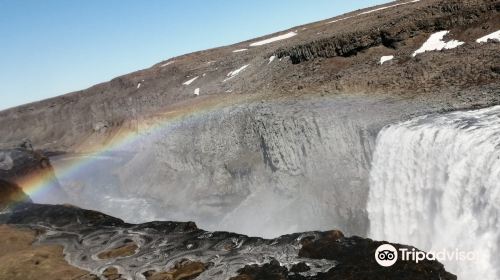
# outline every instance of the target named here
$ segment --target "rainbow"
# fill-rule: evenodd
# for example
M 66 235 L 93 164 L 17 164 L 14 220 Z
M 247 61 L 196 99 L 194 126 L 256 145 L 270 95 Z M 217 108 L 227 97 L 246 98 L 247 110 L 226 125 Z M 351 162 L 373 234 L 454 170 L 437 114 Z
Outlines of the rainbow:
M 141 120 L 141 124 L 137 125 L 137 129 L 121 128 L 110 138 L 93 145 L 89 145 L 83 140 L 79 149 L 93 152 L 78 155 L 56 171 L 59 178 L 70 177 L 81 170 L 95 163 L 96 158 L 102 157 L 111 151 L 124 150 L 128 147 L 132 147 L 147 136 L 151 136 L 160 132 L 167 133 L 173 130 L 184 121 L 195 121 L 205 116 L 210 113 L 215 112 L 222 108 L 237 104 L 244 100 L 250 100 L 256 96 L 234 95 L 224 96 L 208 96 L 196 98 L 195 103 L 191 100 L 179 103 L 175 106 L 156 113 L 148 117 Z M 17 182 L 26 194 L 35 201 L 44 202 L 44 197 L 49 197 L 54 192 L 54 188 L 58 188 L 57 178 L 51 168 L 47 168 L 47 172 L 40 172 L 40 174 L 33 174 L 24 178 Z

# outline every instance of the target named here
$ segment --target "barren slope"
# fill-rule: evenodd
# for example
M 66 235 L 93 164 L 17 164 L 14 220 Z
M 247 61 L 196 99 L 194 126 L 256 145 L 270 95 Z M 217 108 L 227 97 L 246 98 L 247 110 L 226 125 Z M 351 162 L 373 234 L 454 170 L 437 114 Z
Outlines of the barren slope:
M 81 91 L 0 112 L 1 142 L 3 146 L 11 146 L 27 136 L 39 146 L 60 150 L 74 150 L 84 138 L 102 143 L 124 126 L 135 129 L 142 119 L 159 112 L 167 112 L 180 101 L 199 103 L 198 99 L 223 95 L 231 99 L 239 99 L 241 94 L 259 94 L 268 98 L 278 95 L 314 94 L 333 95 L 340 93 L 367 93 L 402 94 L 407 96 L 424 95 L 426 99 L 442 95 L 451 103 L 464 102 L 470 106 L 491 104 L 497 101 L 500 53 L 498 43 L 475 43 L 476 39 L 500 29 L 499 0 L 424 0 L 420 1 L 402 1 L 354 12 L 331 19 L 289 29 L 279 33 L 229 46 L 189 54 L 158 63 L 150 68 L 125 75 Z M 434 31 L 450 30 L 445 40 L 460 40 L 466 43 L 458 48 L 437 52 L 427 52 L 412 59 L 411 55 Z M 290 38 L 266 44 L 260 41 L 284 34 Z M 393 60 L 379 65 L 380 57 L 395 55 Z M 227 75 L 236 70 L 242 70 L 232 77 Z M 185 83 L 197 77 L 192 83 Z M 199 88 L 199 96 L 194 93 Z M 243 49 L 248 51 L 233 52 Z

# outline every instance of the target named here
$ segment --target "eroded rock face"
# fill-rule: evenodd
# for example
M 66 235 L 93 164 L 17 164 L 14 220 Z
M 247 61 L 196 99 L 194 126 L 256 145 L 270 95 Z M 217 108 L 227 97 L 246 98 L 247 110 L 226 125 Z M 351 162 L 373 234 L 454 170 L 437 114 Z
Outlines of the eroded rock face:
M 62 203 L 67 202 L 67 198 L 65 194 L 61 189 L 49 160 L 49 157 L 45 155 L 43 151 L 38 151 L 17 147 L 19 148 L 4 149 L 0 150 L 0 179 L 16 184 L 22 190 L 26 192 L 33 192 L 35 201 L 42 203 Z
M 279 237 L 271 240 L 224 232 L 209 232 L 199 229 L 192 223 L 168 222 L 155 222 L 137 225 L 127 224 L 106 215 L 73 207 L 29 204 L 12 208 L 10 212 L 0 214 L 0 223 L 8 223 L 26 227 L 39 231 L 38 244 L 56 244 L 64 246 L 66 258 L 70 263 L 89 271 L 85 277 L 100 276 L 105 279 L 146 279 L 150 280 L 177 279 L 243 280 L 250 279 L 413 279 L 441 279 L 452 280 L 457 278 L 445 271 L 442 265 L 435 261 L 426 261 L 418 263 L 401 262 L 388 269 L 378 265 L 374 258 L 376 248 L 384 243 L 358 237 L 346 237 L 339 231 L 298 233 Z M 118 248 L 117 244 L 132 243 L 138 246 L 134 254 L 107 254 L 105 260 L 95 257 L 111 248 Z M 392 244 L 398 248 L 404 245 Z
M 26 203 L 31 202 L 31 199 L 16 185 L 7 181 L 0 179 L 0 211 L 13 206 L 20 203 Z
M 364 213 L 371 148 L 374 142 L 379 120 L 375 118 L 367 119 L 360 115 L 347 120 L 346 115 L 356 109 L 354 104 L 347 105 L 326 100 L 275 103 L 270 106 L 266 104 L 250 104 L 244 107 L 236 106 L 230 107 L 170 126 L 145 139 L 138 149 L 138 153 L 122 167 L 114 171 L 119 174 L 121 192 L 159 202 L 166 207 L 167 219 L 182 220 L 193 219 L 202 226 L 211 230 L 227 230 L 243 232 L 250 235 L 273 237 L 286 233 L 313 228 L 326 229 L 335 226 L 343 228 L 348 232 L 362 234 L 366 229 Z M 352 192 L 346 192 L 344 188 L 350 188 Z M 311 219 L 319 216 L 325 219 Z
M 353 26 L 350 32 L 346 30 L 332 37 L 315 40 L 299 45 L 282 49 L 275 52 L 278 58 L 289 57 L 293 63 L 300 63 L 318 58 L 349 57 L 376 46 L 383 46 L 393 49 L 400 48 L 404 41 L 414 37 L 422 31 L 430 32 L 451 29 L 461 26 L 469 26 L 477 24 L 490 16 L 492 11 L 499 9 L 497 1 L 470 1 L 466 4 L 461 1 L 451 0 L 453 1 L 439 1 L 432 5 L 422 5 L 414 7 L 403 6 L 396 8 L 407 15 L 375 28 L 360 28 L 360 26 Z M 360 25 L 370 25 L 362 20 L 367 20 L 358 14 L 349 20 Z M 380 12 L 388 17 L 395 12 L 391 9 Z M 453 11 L 454 16 L 449 16 L 449 11 Z
M 86 167 L 68 177 L 63 171 L 58 179 L 71 204 L 104 212 L 135 223 L 157 220 L 192 220 L 210 230 L 223 230 L 241 232 L 249 235 L 274 237 L 287 233 L 312 229 L 343 228 L 347 234 L 366 234 L 367 220 L 365 211 L 371 155 L 377 131 L 387 123 L 403 117 L 409 112 L 417 113 L 430 108 L 426 103 L 409 103 L 397 98 L 389 100 L 384 96 L 339 97 L 335 98 L 314 98 L 283 101 L 251 102 L 245 106 L 235 105 L 181 119 L 156 128 L 153 132 L 135 136 L 135 141 L 104 154 L 80 156 Z M 51 158 L 57 174 L 71 164 L 64 156 Z M 79 155 L 67 155 L 74 159 Z
M 329 97 L 288 98 L 279 100 L 249 101 L 244 105 L 234 104 L 172 120 L 160 118 L 149 120 L 155 128 L 141 133 L 127 135 L 126 139 L 133 139 L 128 144 L 109 148 L 106 152 L 97 154 L 65 154 L 51 157 L 51 165 L 55 170 L 57 181 L 67 198 L 54 203 L 67 203 L 113 215 L 128 222 L 141 223 L 153 220 L 192 220 L 207 230 L 223 230 L 270 238 L 289 233 L 317 229 L 342 228 L 346 234 L 366 236 L 368 224 L 366 204 L 371 156 L 377 133 L 385 125 L 416 115 L 468 106 L 460 101 L 451 102 L 446 95 L 431 100 L 380 95 L 364 95 L 360 94 Z M 73 173 L 66 172 L 68 166 L 76 166 Z
M 282 100 L 251 101 L 244 105 L 230 105 L 163 124 L 161 118 L 150 122 L 160 125 L 148 133 L 134 135 L 129 145 L 122 145 L 104 154 L 81 156 L 86 165 L 73 176 L 58 176 L 62 187 L 69 197 L 68 203 L 104 212 L 130 222 L 139 223 L 155 220 L 192 220 L 205 229 L 233 231 L 255 236 L 274 237 L 287 233 L 318 229 L 342 228 L 346 234 L 366 236 L 368 223 L 366 212 L 366 204 L 371 156 L 378 131 L 387 124 L 416 115 L 443 110 L 449 110 L 463 106 L 461 102 L 450 103 L 446 95 L 439 101 L 379 95 L 341 95 L 332 97 L 289 98 Z M 52 160 L 57 174 L 69 164 L 63 156 Z M 75 159 L 79 155 L 69 155 Z

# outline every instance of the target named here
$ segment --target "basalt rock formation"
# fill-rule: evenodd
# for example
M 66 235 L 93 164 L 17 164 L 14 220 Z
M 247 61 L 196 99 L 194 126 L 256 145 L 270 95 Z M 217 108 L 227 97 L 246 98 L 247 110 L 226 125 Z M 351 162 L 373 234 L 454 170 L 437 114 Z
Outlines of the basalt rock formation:
M 498 19 L 494 13 L 500 9 L 499 3 L 495 1 L 454 1 L 443 1 L 431 3 L 427 1 L 410 8 L 401 5 L 399 9 L 395 7 L 396 11 L 390 10 L 377 15 L 379 19 L 386 15 L 396 13 L 400 14 L 387 21 L 382 20 L 375 26 L 364 18 L 356 18 L 356 13 L 347 14 L 344 18 L 352 16 L 354 18 L 349 18 L 349 23 L 355 25 L 351 28 L 342 28 L 322 37 L 305 43 L 283 48 L 276 51 L 277 58 L 290 57 L 291 63 L 300 63 L 318 58 L 351 57 L 368 49 L 381 46 L 395 50 L 400 49 L 412 39 L 416 38 L 422 33 L 461 28 L 468 29 L 468 27 L 482 25 L 486 20 L 492 23 L 498 23 Z M 330 24 L 338 23 L 334 19 Z

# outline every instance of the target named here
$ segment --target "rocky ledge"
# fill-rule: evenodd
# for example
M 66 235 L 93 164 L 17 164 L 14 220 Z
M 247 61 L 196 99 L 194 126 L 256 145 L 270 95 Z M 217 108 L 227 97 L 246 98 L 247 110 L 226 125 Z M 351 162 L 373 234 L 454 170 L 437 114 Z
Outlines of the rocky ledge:
M 42 262 L 63 267 L 62 255 L 57 248 L 64 247 L 64 258 L 75 268 L 51 271 L 51 276 L 60 279 L 146 279 L 150 280 L 173 279 L 371 279 L 457 279 L 454 275 L 446 272 L 442 264 L 436 261 L 410 262 L 398 262 L 390 268 L 379 266 L 374 257 L 376 248 L 385 242 L 355 236 L 347 237 L 337 230 L 322 232 L 307 232 L 281 236 L 274 239 L 265 239 L 226 232 L 210 232 L 199 229 L 194 222 L 153 222 L 141 224 L 128 224 L 119 219 L 94 211 L 86 210 L 68 205 L 51 205 L 35 204 L 26 199 L 22 201 L 3 201 L 4 210 L 0 215 L 2 230 L 17 238 L 26 235 L 33 236 L 33 246 L 27 246 L 25 241 L 24 253 L 42 254 Z M 36 275 L 38 270 L 45 273 L 39 266 L 7 266 L 0 266 L 0 279 L 25 279 L 29 275 Z M 22 191 L 11 183 L 0 181 L 0 189 L 3 193 L 10 192 L 15 195 L 7 196 L 17 199 Z M 18 251 L 0 248 L 1 258 L 7 259 L 17 258 Z M 0 242 L 1 247 L 13 246 L 11 243 Z M 404 245 L 392 244 L 397 248 L 413 248 Z M 54 253 L 39 253 L 41 247 Z M 37 260 L 27 260 L 31 263 Z M 72 273 L 66 274 L 69 269 Z

